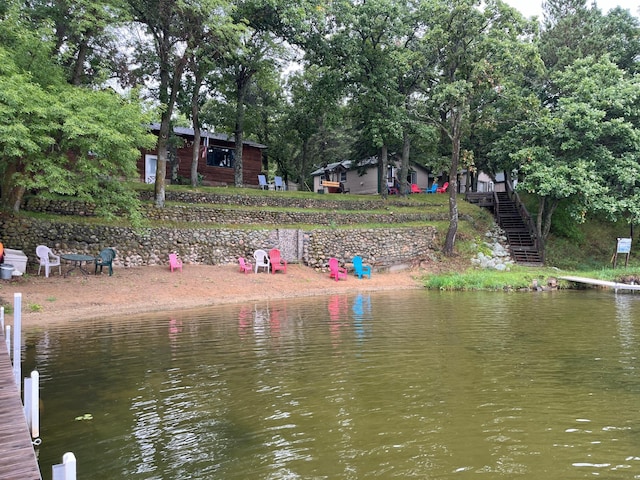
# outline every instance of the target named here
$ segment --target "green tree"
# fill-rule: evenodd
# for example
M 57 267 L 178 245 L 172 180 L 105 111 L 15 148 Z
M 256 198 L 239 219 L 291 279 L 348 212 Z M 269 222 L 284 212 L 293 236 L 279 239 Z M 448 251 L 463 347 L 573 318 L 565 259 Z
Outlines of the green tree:
M 629 76 L 606 57 L 599 60 L 587 57 L 551 76 L 554 91 L 559 91 L 557 101 L 553 106 L 540 106 L 528 121 L 516 126 L 503 141 L 522 146 L 511 155 L 518 162 L 521 180 L 517 188 L 538 196 L 538 203 L 536 224 L 538 238 L 544 243 L 549 235 L 552 217 L 561 201 L 569 205 L 576 221 L 581 223 L 589 212 L 602 211 L 611 219 L 625 217 L 637 222 L 639 210 L 634 203 L 640 196 L 640 180 L 638 164 L 640 157 L 640 132 L 637 128 L 639 116 L 640 82 Z
M 0 203 L 4 209 L 18 211 L 26 192 L 45 196 L 54 194 L 71 196 L 98 204 L 98 213 L 109 215 L 125 209 L 135 218 L 137 202 L 134 192 L 123 188 L 122 180 L 137 178 L 137 161 L 141 147 L 151 147 L 154 138 L 147 134 L 142 125 L 148 120 L 142 113 L 136 98 L 125 99 L 109 90 L 97 91 L 68 85 L 64 81 L 44 86 L 38 84 L 30 74 L 19 68 L 13 60 L 12 53 L 0 46 L 0 172 L 2 176 Z M 64 77 L 60 71 L 58 78 Z M 25 37 L 30 34 L 22 32 Z
M 444 248 L 445 255 L 452 255 L 458 227 L 457 182 L 461 158 L 461 144 L 469 130 L 472 110 L 477 112 L 483 110 L 498 97 L 508 76 L 524 66 L 530 58 L 526 44 L 519 36 L 525 32 L 526 24 L 519 13 L 498 0 L 485 2 L 483 9 L 479 0 L 449 0 L 445 1 L 425 1 L 420 8 L 427 27 L 423 40 L 422 49 L 432 68 L 432 75 L 423 84 L 421 117 L 440 130 L 450 143 L 449 188 L 449 225 Z

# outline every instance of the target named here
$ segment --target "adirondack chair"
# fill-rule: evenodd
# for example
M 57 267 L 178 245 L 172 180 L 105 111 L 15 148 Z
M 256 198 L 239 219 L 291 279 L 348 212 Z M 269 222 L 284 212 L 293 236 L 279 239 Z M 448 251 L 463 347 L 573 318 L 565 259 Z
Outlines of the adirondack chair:
M 438 187 L 436 191 L 438 193 L 445 193 L 449 185 L 449 182 L 445 182 L 442 187 Z
M 429 189 L 427 189 L 426 188 L 425 193 L 429 194 L 433 194 L 437 192 L 438 187 L 438 183 L 433 182 L 432 187 Z
M 274 179 L 274 185 L 276 192 L 277 190 L 284 191 L 284 185 L 283 180 L 281 176 L 275 176 Z
M 269 189 L 269 185 L 268 183 L 265 175 L 258 175 L 259 185 L 261 189 L 267 190 Z
M 258 273 L 258 268 L 264 268 L 269 273 L 270 263 L 269 257 L 266 251 L 260 249 L 255 251 L 253 255 L 255 260 L 255 272 Z
M 49 277 L 50 269 L 52 267 L 58 266 L 59 270 L 59 274 L 61 274 L 61 268 L 60 257 L 53 254 L 50 248 L 44 245 L 39 245 L 36 249 L 36 253 L 38 257 L 39 261 L 39 265 L 38 274 L 39 276 L 42 266 L 45 270 L 45 277 Z
M 247 273 L 252 271 L 253 269 L 253 265 L 249 262 L 246 261 L 244 257 L 239 257 L 238 260 L 239 260 L 240 272 Z
M 178 260 L 177 254 L 173 253 L 169 255 L 169 263 L 171 272 L 172 272 L 179 269 L 182 273 L 182 262 L 179 258 Z
M 411 189 L 410 193 L 414 194 L 415 193 L 423 193 L 422 189 L 416 184 L 411 184 Z
M 362 279 L 363 276 L 368 276 L 368 278 L 371 278 L 371 267 L 363 265 L 362 258 L 359 256 L 355 256 L 352 261 L 354 268 L 355 275 Z
M 102 273 L 103 267 L 108 266 L 109 270 L 109 276 L 112 276 L 113 270 L 112 263 L 116 256 L 116 251 L 112 248 L 106 248 L 101 251 L 98 256 L 95 260 L 95 267 L 94 274 L 97 274 L 98 270 L 98 267 L 100 267 L 100 273 Z
M 275 274 L 277 270 L 281 270 L 286 274 L 287 264 L 286 260 L 282 259 L 279 249 L 275 248 L 269 250 L 269 259 L 271 266 L 271 271 Z
M 339 266 L 339 261 L 333 257 L 329 259 L 329 265 L 330 273 L 329 278 L 333 278 L 337 281 L 341 279 L 347 280 L 347 272 L 345 268 Z

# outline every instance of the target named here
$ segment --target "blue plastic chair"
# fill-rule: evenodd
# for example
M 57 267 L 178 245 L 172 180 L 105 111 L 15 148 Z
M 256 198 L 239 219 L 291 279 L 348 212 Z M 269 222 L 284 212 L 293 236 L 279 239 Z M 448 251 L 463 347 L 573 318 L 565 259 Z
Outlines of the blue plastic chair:
M 278 176 L 275 176 L 274 179 L 275 190 L 285 191 L 284 190 L 284 185 L 282 177 Z
M 433 183 L 432 187 L 430 189 L 426 189 L 425 192 L 425 193 L 429 194 L 430 193 L 436 193 L 438 186 L 438 184 L 437 183 Z
M 363 276 L 368 276 L 368 278 L 371 278 L 371 266 L 364 266 L 362 262 L 362 258 L 359 256 L 355 256 L 352 261 L 354 268 L 355 273 L 361 280 Z

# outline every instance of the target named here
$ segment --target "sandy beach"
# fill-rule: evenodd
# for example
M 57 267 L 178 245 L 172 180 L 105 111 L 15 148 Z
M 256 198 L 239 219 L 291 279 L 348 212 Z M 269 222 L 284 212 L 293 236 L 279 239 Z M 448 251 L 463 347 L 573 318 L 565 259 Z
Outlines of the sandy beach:
M 111 278 L 107 273 L 84 276 L 77 271 L 66 277 L 59 275 L 57 270 L 47 278 L 42 273 L 39 277 L 35 273 L 0 281 L 0 304 L 13 306 L 15 292 L 22 295 L 22 321 L 25 326 L 43 324 L 50 322 L 75 322 L 128 314 L 135 314 L 203 307 L 220 304 L 343 293 L 351 293 L 398 289 L 422 289 L 419 279 L 427 272 L 418 268 L 386 273 L 374 272 L 371 279 L 359 279 L 351 273 L 346 281 L 330 279 L 328 273 L 320 272 L 298 264 L 288 265 L 287 274 L 279 272 L 275 274 L 263 272 L 242 274 L 236 265 L 213 266 L 201 265 L 184 265 L 183 270 L 171 272 L 167 266 L 128 268 L 115 268 Z M 5 313 L 6 322 L 11 324 L 13 315 Z

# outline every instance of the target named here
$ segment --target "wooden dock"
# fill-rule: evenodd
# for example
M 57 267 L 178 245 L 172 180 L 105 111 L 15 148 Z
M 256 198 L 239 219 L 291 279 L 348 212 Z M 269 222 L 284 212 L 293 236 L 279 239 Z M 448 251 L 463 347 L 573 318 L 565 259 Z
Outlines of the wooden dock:
M 4 339 L 4 332 L 0 332 L 0 339 L 0 464 L 0 477 L 4 480 L 42 480 L 41 475 L 19 392 L 15 382 L 11 363 Z
M 619 290 L 626 290 L 635 291 L 640 290 L 640 285 L 630 284 L 601 280 L 583 277 L 571 276 L 558 276 L 557 278 L 562 280 L 601 287 L 608 288 L 612 288 L 616 292 Z

